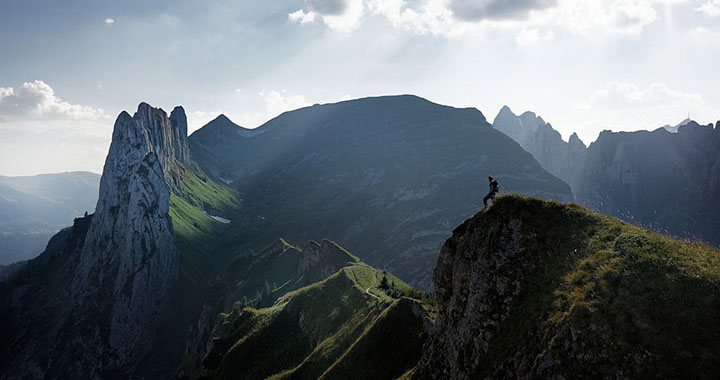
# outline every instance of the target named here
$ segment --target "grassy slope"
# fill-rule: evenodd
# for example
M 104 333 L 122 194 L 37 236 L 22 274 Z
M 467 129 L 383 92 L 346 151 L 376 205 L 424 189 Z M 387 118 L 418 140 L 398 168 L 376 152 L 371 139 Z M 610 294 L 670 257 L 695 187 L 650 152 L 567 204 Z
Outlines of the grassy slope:
M 230 256 L 224 242 L 231 231 L 230 225 L 223 224 L 211 218 L 205 211 L 206 209 L 231 218 L 240 203 L 234 189 L 209 178 L 199 170 L 191 166 L 178 165 L 175 169 L 175 178 L 181 178 L 180 182 L 172 187 L 170 209 L 176 241 L 179 251 L 179 276 L 171 303 L 172 314 L 162 324 L 158 340 L 164 345 L 155 345 L 152 351 L 144 360 L 139 373 L 147 374 L 154 377 L 165 376 L 174 372 L 180 357 L 182 356 L 188 327 L 201 307 L 217 272 L 226 265 Z
M 367 335 L 370 328 L 374 326 L 387 308 L 396 309 L 397 299 L 404 294 L 421 298 L 422 294 L 393 276 L 378 270 L 358 261 L 354 256 L 346 254 L 355 260 L 346 261 L 346 266 L 330 277 L 285 294 L 270 307 L 262 309 L 247 307 L 240 309 L 241 303 L 234 303 L 231 313 L 221 314 L 215 334 L 220 336 L 214 343 L 214 347 L 205 359 L 205 364 L 211 368 L 217 368 L 211 375 L 217 378 L 241 378 L 314 379 L 319 377 L 349 350 L 359 338 Z M 277 262 L 278 258 L 299 253 L 297 248 L 279 240 L 258 255 L 271 258 L 267 262 Z M 419 350 L 421 343 L 414 345 L 410 342 L 405 356 L 396 361 L 403 371 L 414 364 L 419 357 L 412 348 Z M 392 313 L 396 320 L 420 318 L 412 313 Z M 386 276 L 394 288 L 381 289 L 379 285 L 381 276 Z M 420 335 L 417 329 L 421 324 L 407 323 L 416 336 Z M 267 267 L 256 259 L 252 266 L 256 268 Z M 424 308 L 433 309 L 428 303 Z M 407 298 L 406 302 L 418 302 Z M 392 377 L 397 377 L 398 373 L 392 373 Z
M 501 219 L 520 216 L 525 231 L 534 231 L 535 235 L 527 240 L 528 256 L 537 263 L 536 269 L 525 281 L 524 288 L 514 302 L 513 311 L 503 322 L 492 340 L 485 360 L 489 371 L 503 359 L 518 351 L 533 352 L 527 337 L 537 333 L 542 339 L 550 339 L 542 333 L 562 331 L 562 326 L 571 326 L 564 334 L 580 334 L 586 344 L 579 349 L 586 354 L 585 360 L 594 362 L 593 366 L 581 368 L 594 376 L 610 376 L 614 364 L 623 363 L 631 376 L 700 377 L 720 371 L 720 252 L 702 243 L 679 241 L 628 224 L 617 219 L 593 213 L 575 204 L 566 205 L 532 198 L 511 195 L 498 198 L 497 204 L 478 218 L 468 228 L 493 229 Z M 560 332 L 553 340 L 541 342 L 542 351 L 536 361 L 550 351 L 556 359 L 568 355 L 562 343 L 567 337 Z M 577 370 L 569 360 L 563 374 L 570 376 Z

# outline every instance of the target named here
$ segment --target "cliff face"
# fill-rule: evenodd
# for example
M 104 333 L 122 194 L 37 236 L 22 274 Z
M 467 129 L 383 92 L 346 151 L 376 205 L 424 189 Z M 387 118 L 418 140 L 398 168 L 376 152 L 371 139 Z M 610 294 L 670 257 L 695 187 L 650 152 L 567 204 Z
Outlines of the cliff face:
M 531 112 L 526 112 L 519 116 L 516 115 L 505 105 L 493 121 L 493 127 L 514 139 L 540 163 L 544 168 L 570 185 L 574 194 L 582 171 L 582 164 L 585 159 L 586 147 L 576 134 L 572 135 L 568 142 L 563 141 L 561 135 L 540 117 Z
M 170 184 L 177 180 L 167 175 L 175 166 L 188 160 L 185 112 L 178 106 L 168 118 L 165 112 L 142 103 L 133 117 L 124 112 L 117 118 L 100 185 L 100 192 L 95 214 L 77 221 L 70 230 L 57 236 L 40 257 L 32 261 L 2 290 L 9 295 L 10 304 L 3 304 L 3 334 L 12 345 L 3 358 L 9 367 L 8 377 L 38 376 L 57 377 L 125 377 L 132 373 L 135 365 L 149 349 L 160 318 L 166 310 L 169 295 L 178 275 L 178 256 L 172 222 L 169 212 Z
M 680 377 L 709 378 L 720 370 L 719 343 L 715 338 L 720 332 L 720 252 L 698 243 L 679 242 L 607 217 L 592 213 L 580 207 L 514 196 L 502 196 L 493 207 L 472 217 L 456 228 L 442 249 L 434 275 L 439 314 L 413 378 L 473 379 L 478 378 L 676 378 Z

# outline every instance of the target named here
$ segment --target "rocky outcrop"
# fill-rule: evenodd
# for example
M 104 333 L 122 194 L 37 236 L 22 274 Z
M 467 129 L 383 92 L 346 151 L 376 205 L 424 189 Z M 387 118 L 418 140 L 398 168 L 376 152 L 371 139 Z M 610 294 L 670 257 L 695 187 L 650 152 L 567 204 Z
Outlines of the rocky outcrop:
M 489 210 L 476 214 L 457 227 L 442 249 L 434 275 L 438 315 L 413 378 L 419 379 L 648 378 L 713 378 L 720 368 L 719 343 L 715 337 L 720 331 L 716 316 L 720 308 L 720 287 L 714 273 L 720 269 L 720 252 L 699 244 L 675 241 L 608 217 L 595 214 L 581 207 L 516 196 L 502 196 Z
M 100 192 L 95 214 L 77 221 L 71 229 L 56 236 L 43 254 L 31 262 L 4 289 L 12 300 L 12 305 L 3 305 L 3 331 L 11 343 L 11 351 L 5 352 L 3 364 L 9 363 L 8 378 L 25 377 L 114 378 L 131 376 L 135 366 L 150 347 L 159 322 L 166 311 L 170 294 L 178 276 L 178 251 L 169 210 L 170 186 L 180 181 L 168 173 L 188 160 L 186 117 L 182 108 L 177 107 L 168 118 L 165 112 L 142 103 L 133 117 L 123 111 L 117 118 L 100 185 Z
M 330 240 L 324 239 L 319 243 L 312 241 L 308 241 L 300 253 L 300 259 L 298 265 L 298 275 L 302 276 L 306 276 L 305 281 L 309 283 L 319 281 L 330 276 L 352 261 L 357 261 L 359 260 Z

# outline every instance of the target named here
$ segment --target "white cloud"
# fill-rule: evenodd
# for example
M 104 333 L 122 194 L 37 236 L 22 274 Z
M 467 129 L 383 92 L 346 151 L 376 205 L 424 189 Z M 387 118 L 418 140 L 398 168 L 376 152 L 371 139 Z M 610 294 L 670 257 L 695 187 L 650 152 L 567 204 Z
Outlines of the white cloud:
M 710 0 L 700 6 L 695 8 L 696 11 L 704 13 L 709 16 L 714 17 L 720 16 L 720 0 Z
M 263 90 L 258 93 L 263 98 L 266 109 L 270 115 L 270 117 L 274 117 L 286 111 L 294 110 L 300 108 L 310 105 L 303 96 L 298 94 L 294 95 L 288 95 L 286 90 L 277 91 L 273 90 L 267 91 Z
M 305 0 L 307 10 L 301 9 L 288 15 L 288 19 L 303 24 L 311 23 L 317 21 L 321 21 L 330 28 L 335 30 L 347 32 L 357 29 L 360 25 L 361 19 L 365 12 L 365 0 Z
M 640 32 L 646 26 L 657 20 L 657 13 L 653 6 L 653 2 L 649 0 L 563 0 L 560 5 L 556 16 L 558 25 L 576 33 L 585 34 L 593 32 L 608 32 L 632 34 Z
M 416 0 L 336 0 L 325 2 L 319 7 L 316 2 L 306 1 L 306 7 L 288 15 L 289 20 L 303 24 L 321 22 L 332 29 L 352 31 L 360 25 L 364 17 L 375 16 L 388 21 L 393 27 L 419 34 L 441 35 L 450 38 L 470 33 L 479 33 L 488 28 L 512 29 L 529 33 L 538 28 L 558 28 L 581 34 L 604 33 L 636 34 L 658 19 L 657 5 L 667 6 L 687 2 L 687 0 Z
M 697 26 L 687 31 L 687 34 L 690 39 L 695 42 L 716 42 L 720 41 L 720 32 L 716 30 L 700 26 Z
M 654 129 L 666 124 L 674 124 L 684 119 L 689 111 L 692 119 L 704 124 L 717 121 L 720 117 L 720 109 L 711 105 L 699 94 L 688 93 L 672 89 L 661 83 L 654 83 L 646 87 L 642 87 L 632 83 L 616 81 L 607 84 L 604 88 L 596 90 L 592 97 L 576 105 L 572 111 L 573 121 L 582 137 L 588 141 L 592 141 L 601 130 L 610 129 L 616 131 L 629 131 L 643 129 Z
M 32 82 L 26 82 L 16 90 L 11 87 L 0 88 L 0 120 L 14 118 L 57 118 L 81 120 L 96 120 L 107 119 L 107 115 L 100 109 L 85 105 L 73 104 L 67 102 L 58 97 L 51 86 L 39 79 Z
M 301 9 L 297 11 L 289 14 L 288 17 L 291 21 L 296 21 L 301 23 L 302 24 L 310 23 L 314 22 L 316 17 L 316 13 L 309 11 L 311 12 L 305 12 L 305 11 Z
M 551 31 L 549 31 L 542 33 L 536 28 L 529 29 L 522 29 L 516 37 L 516 41 L 519 45 L 524 46 L 531 46 L 535 44 L 540 41 L 548 41 L 554 39 L 554 33 Z
M 106 18 L 104 21 L 105 24 L 109 26 L 114 24 L 114 19 L 110 18 Z

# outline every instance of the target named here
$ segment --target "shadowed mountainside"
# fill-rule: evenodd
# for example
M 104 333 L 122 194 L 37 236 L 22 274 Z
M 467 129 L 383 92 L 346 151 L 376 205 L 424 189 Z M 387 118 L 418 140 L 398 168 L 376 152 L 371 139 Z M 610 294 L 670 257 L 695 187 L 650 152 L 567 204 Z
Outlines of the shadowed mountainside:
M 282 235 L 291 240 L 305 241 L 314 236 L 325 236 L 341 242 L 372 265 L 387 269 L 414 285 L 430 289 L 430 276 L 438 251 L 450 227 L 460 222 L 463 217 L 479 207 L 488 188 L 487 175 L 498 176 L 503 191 L 510 190 L 560 199 L 571 199 L 568 185 L 542 169 L 538 163 L 514 141 L 491 127 L 477 109 L 460 109 L 439 105 L 414 96 L 389 96 L 318 105 L 284 113 L 252 131 L 232 125 L 222 116 L 195 132 L 190 138 L 191 152 L 205 171 L 233 184 L 244 198 L 243 215 L 238 218 L 238 242 L 262 236 L 261 243 Z

